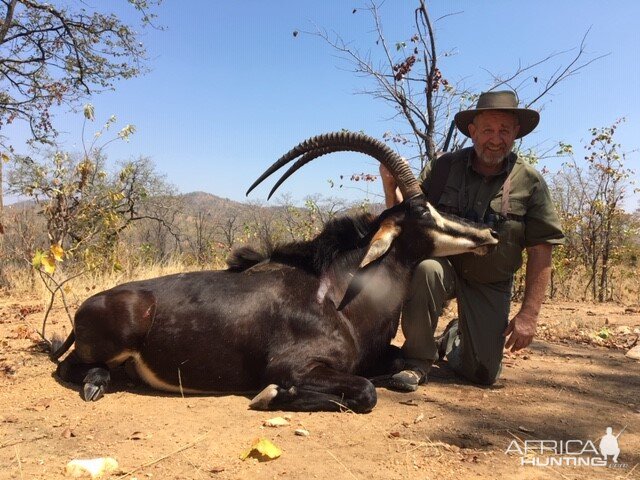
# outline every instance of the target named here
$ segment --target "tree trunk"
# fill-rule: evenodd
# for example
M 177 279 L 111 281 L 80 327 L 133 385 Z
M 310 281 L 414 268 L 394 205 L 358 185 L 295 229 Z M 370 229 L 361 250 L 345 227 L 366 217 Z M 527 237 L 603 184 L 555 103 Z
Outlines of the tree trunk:
M 608 281 L 609 273 L 608 264 L 610 247 L 609 236 L 605 242 L 602 256 L 601 275 L 600 281 L 598 301 L 603 302 L 607 299 Z
M 607 282 L 608 270 L 606 262 L 606 259 L 603 259 L 603 263 L 601 269 L 600 284 L 598 290 L 598 302 L 602 303 L 605 301 L 607 286 Z

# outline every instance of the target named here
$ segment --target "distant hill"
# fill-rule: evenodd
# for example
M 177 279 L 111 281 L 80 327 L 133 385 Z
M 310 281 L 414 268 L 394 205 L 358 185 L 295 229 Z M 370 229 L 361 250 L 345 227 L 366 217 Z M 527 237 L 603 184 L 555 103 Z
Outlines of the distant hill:
M 240 202 L 201 191 L 197 191 L 176 195 L 174 198 L 178 200 L 182 207 L 182 212 L 188 216 L 192 216 L 200 212 L 205 212 L 213 214 L 220 219 L 232 215 L 242 217 L 255 217 L 256 213 L 262 210 L 273 213 L 281 211 L 284 207 L 276 202 L 264 203 L 260 201 L 252 200 L 248 200 L 245 202 Z M 31 200 L 22 200 L 5 206 L 5 211 L 23 212 L 34 209 L 37 205 Z M 384 209 L 383 205 L 372 204 L 370 207 L 373 212 L 378 213 Z M 343 205 L 347 211 L 352 210 L 347 205 Z M 319 201 L 328 200 L 320 198 Z M 303 207 L 298 207 L 302 210 L 306 209 Z
M 234 201 L 227 198 L 220 197 L 212 194 L 200 191 L 196 191 L 179 195 L 178 197 L 181 198 L 185 205 L 195 209 L 204 209 L 219 210 L 236 209 L 241 210 L 248 207 L 246 203 Z
M 205 213 L 218 219 L 223 219 L 231 217 L 237 217 L 241 222 L 250 220 L 256 218 L 262 212 L 267 215 L 280 211 L 284 207 L 275 205 L 265 205 L 260 202 L 240 202 L 217 196 L 213 194 L 199 191 L 177 195 L 177 198 L 181 205 L 182 213 L 189 217 L 193 217 L 200 213 Z

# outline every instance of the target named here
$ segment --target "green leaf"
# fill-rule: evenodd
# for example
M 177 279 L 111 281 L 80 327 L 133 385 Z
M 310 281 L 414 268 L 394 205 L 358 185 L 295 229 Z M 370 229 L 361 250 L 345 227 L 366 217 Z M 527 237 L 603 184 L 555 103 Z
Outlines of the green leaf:
M 42 263 L 42 259 L 44 255 L 44 253 L 42 250 L 38 249 L 35 253 L 32 259 L 32 265 L 35 269 L 39 269 L 41 267 Z
M 56 259 L 53 252 L 46 252 L 40 249 L 37 249 L 32 259 L 32 266 L 37 269 L 43 268 L 45 272 L 51 275 L 55 272 L 56 266 Z M 56 250 L 56 255 L 60 252 Z
M 51 254 L 47 254 L 42 256 L 41 262 L 45 272 L 51 275 L 53 274 L 56 268 L 56 265 L 55 260 Z

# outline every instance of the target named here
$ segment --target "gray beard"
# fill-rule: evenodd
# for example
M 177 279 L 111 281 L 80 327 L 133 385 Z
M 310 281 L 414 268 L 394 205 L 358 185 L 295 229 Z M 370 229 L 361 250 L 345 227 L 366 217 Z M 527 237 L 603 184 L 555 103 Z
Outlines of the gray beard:
M 483 154 L 478 151 L 479 149 L 474 146 L 475 151 L 477 156 L 485 165 L 493 167 L 498 165 L 502 163 L 511 151 L 511 149 L 504 155 L 499 154 L 491 155 Z
M 496 166 L 502 163 L 506 156 L 500 155 L 494 155 L 490 156 L 482 154 L 476 151 L 476 153 L 478 157 L 485 165 L 490 166 Z

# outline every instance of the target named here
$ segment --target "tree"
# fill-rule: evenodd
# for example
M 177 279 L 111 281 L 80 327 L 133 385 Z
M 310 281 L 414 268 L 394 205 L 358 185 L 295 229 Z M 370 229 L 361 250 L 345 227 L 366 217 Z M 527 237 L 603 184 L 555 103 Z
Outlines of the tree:
M 331 35 L 322 29 L 311 33 L 319 36 L 351 64 L 354 73 L 372 81 L 373 87 L 361 91 L 390 105 L 394 112 L 394 119 L 398 119 L 407 127 L 398 132 L 387 132 L 384 139 L 399 144 L 416 147 L 420 170 L 430 160 L 436 158 L 438 152 L 456 149 L 464 145 L 466 138 L 460 138 L 452 123 L 453 115 L 462 107 L 468 106 L 476 101 L 476 94 L 468 91 L 461 82 L 448 78 L 441 64 L 441 59 L 451 56 L 451 52 L 439 52 L 436 43 L 436 31 L 428 11 L 426 0 L 418 0 L 414 13 L 413 31 L 407 38 L 391 41 L 385 37 L 380 9 L 382 3 L 371 0 L 367 9 L 372 18 L 376 34 L 375 48 L 363 52 L 337 35 Z M 585 36 L 576 51 L 566 62 L 547 75 L 537 71 L 555 57 L 568 55 L 569 51 L 554 53 L 527 65 L 518 65 L 512 73 L 505 75 L 491 74 L 490 90 L 502 87 L 521 93 L 529 93 L 527 101 L 520 101 L 528 108 L 538 105 L 552 89 L 599 58 L 585 58 Z
M 221 238 L 220 242 L 222 246 L 227 252 L 231 250 L 242 233 L 243 227 L 240 223 L 240 218 L 238 212 L 229 212 L 224 220 L 219 220 L 215 226 L 215 228 Z
M 615 133 L 623 119 L 608 127 L 590 129 L 591 139 L 585 146 L 584 167 L 575 160 L 571 145 L 561 145 L 560 154 L 570 154 L 571 158 L 554 177 L 552 183 L 552 193 L 560 214 L 566 236 L 565 259 L 570 263 L 575 260 L 581 263 L 588 273 L 588 280 L 584 289 L 584 295 L 590 292 L 593 299 L 601 302 L 609 300 L 613 297 L 613 285 L 611 281 L 612 266 L 619 263 L 636 230 L 633 225 L 632 217 L 624 212 L 622 205 L 625 196 L 633 185 L 631 178 L 633 172 L 625 166 L 626 153 L 622 151 L 622 146 L 615 141 Z
M 52 121 L 53 108 L 62 105 L 73 106 L 93 93 L 113 88 L 117 80 L 135 77 L 144 72 L 145 49 L 132 25 L 128 25 L 107 9 L 89 12 L 84 2 L 22 0 L 3 0 L 0 4 L 0 128 L 15 121 L 28 122 L 33 142 L 51 142 L 57 133 Z M 151 9 L 162 0 L 127 0 L 139 14 L 142 25 L 150 25 L 154 17 Z M 13 147 L 0 135 L 0 147 L 12 153 Z M 2 211 L 2 161 L 0 161 L 0 226 Z M 113 2 L 100 2 L 111 6 Z
M 59 249 L 67 255 L 81 256 L 87 268 L 107 264 L 117 266 L 117 259 L 113 258 L 119 234 L 135 221 L 152 218 L 170 228 L 165 219 L 149 215 L 154 210 L 150 206 L 142 207 L 152 202 L 161 200 L 173 191 L 155 171 L 152 163 L 147 157 L 121 163 L 118 170 L 110 174 L 107 170 L 104 150 L 112 141 L 128 139 L 135 129 L 132 125 L 126 125 L 111 139 L 100 145 L 96 143 L 116 120 L 111 117 L 90 145 L 84 145 L 84 153 L 75 155 L 60 151 L 44 153 L 43 158 L 35 159 L 30 156 L 16 155 L 12 169 L 9 173 L 9 192 L 32 199 L 40 209 L 46 221 L 46 230 L 51 249 Z M 50 250 L 50 254 L 45 251 L 43 259 L 49 262 L 51 272 L 56 258 L 55 250 Z M 93 109 L 89 104 L 85 109 L 86 120 L 93 120 Z
M 217 212 L 212 214 L 208 209 L 198 207 L 193 214 L 188 216 L 189 222 L 189 228 L 188 232 L 184 237 L 187 246 L 192 255 L 192 259 L 196 264 L 203 265 L 211 262 L 214 255 L 214 235 L 216 226 L 215 222 L 218 216 Z
M 319 195 L 311 195 L 304 198 L 304 208 L 297 207 L 293 202 L 290 195 L 286 194 L 279 197 L 279 203 L 281 207 L 281 219 L 286 233 L 291 241 L 309 240 L 315 237 L 329 221 L 346 212 L 348 206 L 343 199 L 331 197 L 324 198 Z
M 113 13 L 96 11 L 91 13 L 83 6 L 77 8 L 68 2 L 45 2 L 34 0 L 2 0 L 0 32 L 0 127 L 17 119 L 28 121 L 34 139 L 40 141 L 46 140 L 56 133 L 51 121 L 51 107 L 65 103 L 71 106 L 96 91 L 113 88 L 115 81 L 140 75 L 144 70 L 142 66 L 145 58 L 145 50 L 132 26 L 124 23 Z M 142 24 L 149 24 L 154 16 L 147 11 L 151 5 L 158 4 L 160 0 L 128 0 L 130 4 L 140 13 Z

